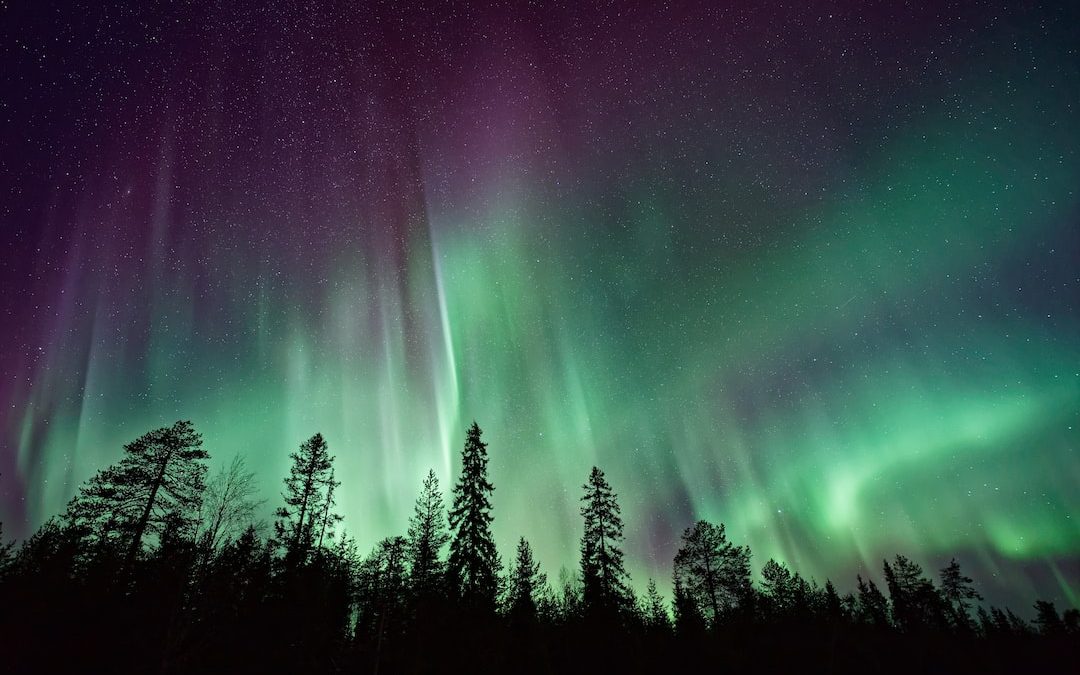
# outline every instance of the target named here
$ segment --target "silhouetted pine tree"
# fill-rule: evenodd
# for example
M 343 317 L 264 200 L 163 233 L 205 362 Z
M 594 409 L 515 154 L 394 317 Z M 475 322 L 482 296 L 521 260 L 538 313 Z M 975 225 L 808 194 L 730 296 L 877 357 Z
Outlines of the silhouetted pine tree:
M 623 611 L 629 607 L 630 592 L 627 585 L 628 577 L 623 564 L 623 553 L 619 545 L 623 538 L 623 525 L 616 495 L 607 482 L 603 473 L 598 467 L 593 467 L 587 483 L 583 487 L 585 492 L 581 512 L 584 519 L 584 531 L 581 544 L 582 599 L 585 611 L 605 613 Z
M 906 631 L 920 630 L 940 627 L 943 623 L 944 614 L 941 597 L 930 580 L 923 577 L 923 570 L 918 564 L 901 555 L 897 554 L 892 565 L 883 560 L 884 574 L 890 597 L 893 619 L 897 627 Z
M 825 620 L 833 623 L 842 621 L 846 619 L 842 601 L 831 580 L 827 579 L 821 597 L 821 603 L 822 615 Z
M 500 566 L 490 527 L 492 521 L 490 496 L 494 488 L 487 478 L 487 445 L 481 441 L 482 431 L 474 421 L 468 432 L 462 455 L 462 473 L 453 489 L 453 502 L 448 517 L 451 534 L 450 549 L 447 565 L 447 581 L 452 598 L 463 606 L 485 613 L 494 613 L 498 591 L 498 577 Z
M 357 576 L 357 615 L 355 631 L 356 637 L 362 646 L 361 662 L 375 671 L 379 670 L 380 665 L 393 659 L 407 626 L 409 602 L 409 581 L 406 567 L 407 555 L 407 541 L 399 536 L 383 539 L 360 565 Z
M 326 484 L 326 491 L 322 506 L 322 512 L 318 517 L 319 529 L 319 534 L 316 547 L 322 548 L 325 542 L 332 541 L 336 534 L 335 526 L 343 520 L 342 516 L 334 512 L 333 508 L 336 504 L 335 492 L 341 481 L 337 481 L 332 467 Z
M 1036 617 L 1033 622 L 1041 635 L 1051 637 L 1062 636 L 1065 632 L 1065 625 L 1056 608 L 1054 603 L 1043 600 L 1038 600 L 1033 604 L 1036 611 Z
M 984 608 L 980 606 L 976 608 L 976 614 L 980 632 L 984 638 L 992 638 L 998 633 L 998 627 L 991 613 Z
M 684 531 L 681 546 L 675 557 L 673 573 L 687 599 L 694 604 L 708 627 L 716 628 L 725 612 L 747 601 L 751 594 L 750 565 L 750 552 L 748 548 L 734 545 L 728 541 L 722 524 L 718 526 L 702 520 Z
M 442 494 L 439 488 L 439 480 L 431 469 L 422 484 L 422 490 L 415 503 L 414 514 L 410 517 L 407 538 L 407 547 L 411 581 L 414 594 L 418 600 L 429 599 L 437 595 L 441 588 L 444 577 L 443 563 L 440 558 L 442 549 L 449 539 L 446 529 L 446 517 Z
M 705 633 L 706 623 L 698 604 L 690 595 L 679 576 L 675 576 L 673 582 L 673 600 L 674 626 L 676 635 L 682 638 L 692 640 L 698 639 Z
M 4 542 L 3 535 L 3 526 L 0 522 L 0 579 L 3 579 L 7 569 L 14 556 L 15 541 Z
M 857 578 L 858 595 L 857 599 L 859 616 L 864 623 L 881 628 L 889 627 L 889 609 L 887 600 L 872 579 L 863 580 L 860 574 Z
M 118 535 L 126 550 L 123 565 L 128 570 L 142 548 L 144 537 L 148 534 L 163 534 L 167 523 L 174 527 L 176 536 L 193 536 L 205 483 L 207 453 L 202 447 L 202 439 L 189 421 L 178 421 L 174 425 L 153 430 L 124 446 L 124 456 L 119 462 L 98 472 L 81 490 L 68 507 L 68 518 L 73 525 L 93 538 L 109 539 Z
M 1005 614 L 1010 629 L 1014 635 L 1023 636 L 1030 635 L 1033 631 L 1031 625 L 1026 621 L 1018 616 L 1010 609 L 1006 607 Z
M 285 548 L 286 564 L 290 566 L 303 563 L 311 549 L 323 535 L 329 521 L 336 522 L 341 518 L 332 513 L 333 499 L 332 491 L 338 484 L 333 477 L 333 458 L 328 451 L 328 446 L 322 435 L 317 433 L 301 445 L 299 451 L 291 454 L 292 463 L 289 476 L 284 479 L 285 490 L 282 496 L 286 505 L 277 509 L 275 527 L 278 543 Z
M 1066 610 L 1062 614 L 1062 619 L 1064 627 L 1067 633 L 1075 637 L 1080 637 L 1080 609 L 1076 608 L 1071 608 Z
M 546 575 L 540 572 L 540 565 L 535 560 L 529 543 L 522 537 L 519 541 L 516 551 L 516 555 L 510 570 L 507 601 L 506 600 L 507 615 L 512 625 L 523 626 L 536 624 L 538 601 L 544 592 L 547 581 Z
M 774 620 L 791 619 L 796 602 L 797 585 L 793 575 L 784 564 L 771 559 L 764 564 L 762 571 L 762 594 L 764 598 L 763 611 Z
M 962 574 L 959 563 L 953 558 L 948 566 L 940 570 L 941 597 L 945 603 L 950 620 L 954 627 L 960 630 L 970 630 L 972 626 L 969 611 L 969 600 L 981 600 L 979 593 L 974 589 L 972 579 Z
M 650 579 L 648 583 L 642 611 L 645 620 L 645 624 L 648 629 L 653 631 L 666 632 L 671 629 L 671 620 L 664 602 L 658 591 L 654 580 Z

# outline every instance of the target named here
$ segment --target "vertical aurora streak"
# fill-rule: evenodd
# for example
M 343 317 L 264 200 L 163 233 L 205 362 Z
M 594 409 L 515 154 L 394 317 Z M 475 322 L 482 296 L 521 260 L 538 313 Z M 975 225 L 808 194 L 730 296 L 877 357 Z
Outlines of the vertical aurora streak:
M 678 533 L 696 517 L 725 522 L 732 539 L 752 546 L 755 569 L 774 556 L 813 576 L 846 580 L 899 550 L 933 566 L 956 554 L 992 600 L 1023 602 L 1036 595 L 1080 604 L 1080 155 L 1080 72 L 1073 10 L 1050 6 L 904 9 L 839 2 L 786 10 L 690 3 L 677 9 L 525 8 L 424 12 L 390 8 L 250 11 L 210 5 L 167 9 L 0 10 L 4 55 L 0 203 L 4 332 L 0 339 L 0 514 L 7 532 L 23 536 L 63 506 L 81 480 L 119 456 L 122 442 L 179 417 L 193 420 L 218 462 L 242 451 L 272 495 L 297 444 L 321 430 L 337 458 L 346 526 L 364 546 L 403 530 L 414 498 L 429 467 L 448 486 L 467 425 L 476 418 L 490 446 L 497 539 L 504 557 L 524 534 L 549 572 L 576 560 L 579 484 L 599 464 L 623 501 L 630 571 L 636 583 L 667 578 Z

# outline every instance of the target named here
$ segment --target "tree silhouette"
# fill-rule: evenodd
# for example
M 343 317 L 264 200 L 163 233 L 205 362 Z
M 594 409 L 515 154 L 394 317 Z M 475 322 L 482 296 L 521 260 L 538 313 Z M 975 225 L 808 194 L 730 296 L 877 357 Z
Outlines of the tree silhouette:
M 748 548 L 734 545 L 728 541 L 722 524 L 718 526 L 702 520 L 685 530 L 682 536 L 682 544 L 675 557 L 673 573 L 688 601 L 696 606 L 698 614 L 703 617 L 707 626 L 714 627 L 719 623 L 724 612 L 746 601 L 751 592 L 750 569 L 750 552 Z
M 431 598 L 439 592 L 443 579 L 443 565 L 440 558 L 442 549 L 449 539 L 446 529 L 446 517 L 442 494 L 439 488 L 439 482 L 433 470 L 430 470 L 423 482 L 421 492 L 416 501 L 413 514 L 410 518 L 407 537 L 407 546 L 411 580 L 414 593 L 420 599 Z
M 676 574 L 673 581 L 673 598 L 674 624 L 676 635 L 688 639 L 696 639 L 704 634 L 706 627 L 705 619 L 698 604 L 685 587 L 683 580 Z
M 623 565 L 623 553 L 619 545 L 623 538 L 623 528 L 617 496 L 606 481 L 604 474 L 599 468 L 593 466 L 587 483 L 583 487 L 585 492 L 581 512 L 584 519 L 584 531 L 581 544 L 582 599 L 586 612 L 607 612 L 624 610 L 628 607 L 629 593 L 627 585 L 628 577 Z
M 824 619 L 828 622 L 836 622 L 846 619 L 843 602 L 831 580 L 827 579 L 822 594 L 821 608 Z
M 1062 614 L 1062 620 L 1066 632 L 1075 637 L 1080 637 L 1080 609 L 1076 608 L 1072 608 L 1065 610 Z
M 954 557 L 947 566 L 940 571 L 941 595 L 946 604 L 951 621 L 956 628 L 967 630 L 971 628 L 971 620 L 969 612 L 969 601 L 982 599 L 978 592 L 974 589 L 973 580 L 962 573 L 959 564 Z
M 547 582 L 545 574 L 541 573 L 539 563 L 535 561 L 531 547 L 525 538 L 520 537 L 514 560 L 511 566 L 508 584 L 507 613 L 513 625 L 529 625 L 537 623 L 537 613 L 538 601 L 544 590 Z
M 872 579 L 863 580 L 862 575 L 857 575 L 857 606 L 861 619 L 867 624 L 881 628 L 889 627 L 889 612 L 888 601 Z
M 316 533 L 320 541 L 329 521 L 336 522 L 341 518 L 332 513 L 333 499 L 332 491 L 338 484 L 333 477 L 333 458 L 328 451 L 328 446 L 321 434 L 317 433 L 301 445 L 299 451 L 291 454 L 292 463 L 289 476 L 285 478 L 284 506 L 277 509 L 275 529 L 278 540 L 285 547 L 287 563 L 294 565 L 304 562 L 310 549 L 316 545 Z
M 671 626 L 671 620 L 664 602 L 658 591 L 654 580 L 650 579 L 648 583 L 643 608 L 642 608 L 646 626 L 651 630 L 665 632 L 670 630 Z
M 14 557 L 13 553 L 15 545 L 14 541 L 5 542 L 3 536 L 3 525 L 0 521 L 0 579 L 2 579 L 7 569 Z
M 943 610 L 941 597 L 930 580 L 923 577 L 923 570 L 919 565 L 902 555 L 897 554 L 892 565 L 887 561 L 883 562 L 884 574 L 890 597 L 893 619 L 900 629 L 908 631 L 936 628 L 943 624 Z
M 257 499 L 257 489 L 254 473 L 247 470 L 243 455 L 234 455 L 229 465 L 220 469 L 207 483 L 200 506 L 199 525 L 201 532 L 199 539 L 206 557 L 221 549 L 225 543 L 234 539 L 254 522 L 256 511 L 265 501 Z
M 1065 633 L 1065 625 L 1053 602 L 1042 600 L 1038 600 L 1033 604 L 1037 614 L 1034 622 L 1038 629 L 1039 633 L 1045 636 L 1059 636 Z
M 447 581 L 452 597 L 464 606 L 486 613 L 494 612 L 498 588 L 498 576 L 500 565 L 490 527 L 492 521 L 490 496 L 494 488 L 487 478 L 487 446 L 481 439 L 482 431 L 474 421 L 468 431 L 462 454 L 462 473 L 453 489 L 453 501 L 448 517 L 451 532 L 450 551 L 447 563 Z
M 406 566 L 407 541 L 401 536 L 383 539 L 361 564 L 357 576 L 357 616 L 355 632 L 360 637 L 368 636 L 371 640 L 375 670 L 382 661 L 384 651 L 396 645 L 405 631 L 408 613 L 409 596 L 408 587 L 409 583 Z
M 162 535 L 170 524 L 178 536 L 192 535 L 205 485 L 207 451 L 202 448 L 202 439 L 190 421 L 179 421 L 171 426 L 150 431 L 124 446 L 124 456 L 119 462 L 100 471 L 83 487 L 69 506 L 68 517 L 71 523 L 94 538 L 107 539 L 117 534 L 126 545 L 123 568 L 128 571 L 142 547 L 146 534 Z
M 799 588 L 799 579 L 789 571 L 785 565 L 770 558 L 764 565 L 761 572 L 762 580 L 762 594 L 765 600 L 765 610 L 776 619 L 787 619 L 792 617 L 797 603 Z
M 186 422 L 139 437 L 123 460 L 101 471 L 79 489 L 64 518 L 53 518 L 17 547 L 0 543 L 0 632 L 7 640 L 3 672 L 283 672 L 452 672 L 502 669 L 516 672 L 655 671 L 721 663 L 728 669 L 797 670 L 919 672 L 929 667 L 953 672 L 1044 671 L 1071 660 L 1080 631 L 1080 612 L 1039 599 L 1032 618 L 1001 607 L 982 607 L 972 581 L 954 560 L 941 570 L 939 588 L 902 554 L 883 564 L 888 600 L 872 579 L 856 576 L 856 593 L 843 594 L 829 579 L 822 586 L 772 559 L 762 567 L 759 591 L 750 581 L 750 550 L 728 541 L 724 527 L 700 520 L 684 531 L 672 564 L 673 620 L 652 579 L 640 600 L 635 598 L 622 562 L 623 523 L 616 494 L 596 467 L 584 487 L 580 573 L 561 568 L 557 593 L 550 592 L 530 544 L 521 537 L 504 581 L 491 535 L 491 487 L 486 474 L 486 452 L 478 425 L 469 429 L 451 511 L 453 567 L 442 563 L 439 553 L 449 538 L 438 480 L 429 470 L 414 507 L 407 535 L 384 538 L 361 562 L 354 541 L 338 532 L 334 503 L 339 486 L 325 440 L 316 434 L 295 452 L 273 538 L 263 538 L 251 475 L 238 457 L 206 483 L 200 439 Z M 447 602 L 445 581 L 454 579 L 453 602 Z

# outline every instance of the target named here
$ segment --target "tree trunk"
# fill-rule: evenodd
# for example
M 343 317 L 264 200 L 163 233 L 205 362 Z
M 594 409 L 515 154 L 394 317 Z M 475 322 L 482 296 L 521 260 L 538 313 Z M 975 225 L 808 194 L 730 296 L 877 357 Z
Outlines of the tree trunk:
M 129 571 L 141 545 L 141 540 L 146 530 L 153 507 L 156 500 L 156 496 L 164 480 L 164 475 L 172 454 L 172 449 L 165 456 L 160 465 L 157 474 L 151 487 L 151 491 L 141 516 L 136 526 L 134 535 L 125 559 L 124 568 L 125 573 Z

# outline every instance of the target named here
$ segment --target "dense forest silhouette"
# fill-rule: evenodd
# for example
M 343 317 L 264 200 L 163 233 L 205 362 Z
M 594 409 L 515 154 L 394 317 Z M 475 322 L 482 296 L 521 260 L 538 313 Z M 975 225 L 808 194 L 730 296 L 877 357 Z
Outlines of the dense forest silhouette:
M 84 483 L 65 509 L 22 543 L 0 544 L 0 670 L 8 672 L 148 672 L 369 673 L 414 672 L 654 672 L 664 670 L 831 672 L 870 672 L 1075 670 L 1080 644 L 1080 612 L 1037 600 L 1032 623 L 1005 608 L 983 607 L 974 584 L 955 559 L 932 580 L 918 564 L 900 554 L 882 563 L 883 586 L 858 576 L 853 592 L 842 594 L 830 580 L 821 585 L 774 560 L 764 562 L 760 583 L 752 583 L 751 550 L 728 539 L 723 524 L 699 521 L 686 528 L 672 564 L 673 598 L 664 599 L 651 579 L 643 596 L 635 595 L 623 562 L 623 527 L 617 493 L 595 466 L 582 485 L 580 563 L 577 573 L 550 583 L 523 537 L 504 565 L 491 535 L 493 486 L 487 475 L 488 451 L 478 424 L 469 427 L 448 505 L 434 471 L 423 481 L 406 534 L 385 538 L 364 555 L 346 534 L 335 504 L 341 486 L 326 439 L 316 433 L 293 454 L 271 527 L 257 521 L 264 505 L 240 456 L 211 476 L 201 437 L 187 420 L 142 435 L 124 447 L 123 458 Z

